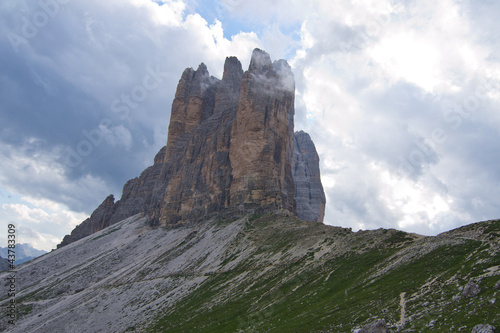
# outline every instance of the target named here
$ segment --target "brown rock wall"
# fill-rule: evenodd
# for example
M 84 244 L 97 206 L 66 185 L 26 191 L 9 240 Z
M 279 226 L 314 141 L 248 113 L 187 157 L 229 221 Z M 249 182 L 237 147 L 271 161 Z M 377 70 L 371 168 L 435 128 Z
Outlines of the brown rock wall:
M 121 199 L 115 203 L 113 196 L 108 197 L 91 216 L 63 240 L 62 246 L 138 213 L 148 217 L 150 225 L 180 225 L 197 222 L 218 216 L 229 217 L 253 210 L 286 209 L 292 213 L 296 213 L 296 198 L 301 201 L 297 207 L 303 207 L 306 194 L 304 184 L 309 181 L 321 184 L 319 178 L 319 168 L 308 164 L 318 162 L 307 148 L 294 152 L 294 78 L 289 65 L 284 60 L 272 61 L 267 53 L 257 49 L 253 52 L 248 71 L 244 72 L 238 59 L 234 57 L 226 58 L 222 80 L 212 77 L 203 63 L 197 69 L 187 68 L 181 76 L 172 105 L 167 142 L 154 159 L 154 165 L 144 170 L 139 177 L 130 180 L 124 185 Z M 316 201 L 306 203 L 309 211 L 318 209 L 316 220 L 321 220 L 324 213 L 324 199 L 317 192 Z M 299 186 L 296 192 L 292 162 L 296 166 L 294 170 L 308 170 L 310 178 L 298 177 Z
M 162 225 L 184 224 L 206 218 L 223 210 L 229 206 L 228 188 L 231 182 L 232 176 L 231 165 L 229 159 L 229 150 L 231 134 L 231 126 L 234 121 L 239 92 L 235 87 L 239 87 L 243 72 L 239 61 L 233 57 L 228 57 L 225 63 L 222 81 L 205 81 L 192 83 L 192 89 L 197 90 L 199 85 L 205 85 L 204 89 L 211 93 L 210 97 L 204 99 L 200 109 L 207 110 L 200 118 L 200 123 L 190 131 L 184 132 L 183 148 L 172 161 L 171 173 L 161 202 L 158 223 Z M 173 104 L 171 118 L 177 118 L 182 109 L 177 109 L 178 105 Z M 170 136 L 167 145 L 167 155 L 170 150 L 171 141 Z M 204 76 L 208 77 L 208 71 Z
M 282 62 L 272 63 L 268 54 L 256 48 L 253 53 L 248 72 L 243 75 L 236 119 L 232 127 L 230 157 L 233 173 L 233 180 L 230 190 L 231 205 L 253 207 L 274 205 L 279 208 L 295 212 L 294 187 L 290 164 L 292 154 L 293 132 L 294 96 L 293 83 L 286 86 L 282 84 L 283 79 L 294 81 L 290 68 L 285 68 Z

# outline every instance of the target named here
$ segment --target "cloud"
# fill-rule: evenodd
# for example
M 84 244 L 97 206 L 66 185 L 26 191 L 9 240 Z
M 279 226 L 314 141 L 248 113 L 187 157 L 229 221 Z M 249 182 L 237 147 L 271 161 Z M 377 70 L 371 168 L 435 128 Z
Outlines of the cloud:
M 499 76 L 494 75 L 499 64 L 491 59 L 492 45 L 486 42 L 477 43 L 474 18 L 466 15 L 468 8 L 451 1 L 439 2 L 410 2 L 395 7 L 383 2 L 378 11 L 373 7 L 366 10 L 341 1 L 330 4 L 341 10 L 325 11 L 324 15 L 308 15 L 301 28 L 302 47 L 292 61 L 297 83 L 297 126 L 309 131 L 320 153 L 322 173 L 329 202 L 326 212 L 326 223 L 356 228 L 393 227 L 432 235 L 469 222 L 497 217 L 500 213 L 493 199 L 498 192 L 491 184 L 498 184 L 500 179 L 495 171 L 498 136 L 498 119 L 493 115 L 499 100 L 495 94 Z
M 0 180 L 4 188 L 11 192 L 24 194 L 40 200 L 45 199 L 64 204 L 77 212 L 92 211 L 94 202 L 100 198 L 105 198 L 108 193 L 109 188 L 103 179 L 89 174 L 84 174 L 79 177 L 69 178 L 65 170 L 65 165 L 59 162 L 63 147 L 55 147 L 49 152 L 42 140 L 31 138 L 20 147 L 6 144 L 0 147 L 0 157 L 3 161 Z
M 13 199 L 4 198 L 5 211 L 26 223 L 26 227 L 47 239 L 56 232 L 34 228 L 51 216 L 59 222 L 76 220 L 64 212 L 87 215 L 111 192 L 118 198 L 125 181 L 139 175 L 166 141 L 170 107 L 179 78 L 184 68 L 206 64 L 212 74 L 221 78 L 225 56 L 235 55 L 247 68 L 253 48 L 259 47 L 270 52 L 273 59 L 284 57 L 289 61 L 295 78 L 296 98 L 295 127 L 310 132 L 320 154 L 322 176 L 327 194 L 326 223 L 355 228 L 392 227 L 432 234 L 481 219 L 498 218 L 500 211 L 496 202 L 500 179 L 498 158 L 500 127 L 500 66 L 497 16 L 500 6 L 492 2 L 460 1 L 349 1 L 257 1 L 224 0 L 213 2 L 186 1 L 112 0 L 108 1 L 54 0 L 48 9 L 43 2 L 0 1 L 0 56 L 7 65 L 0 68 L 0 157 L 2 161 L 0 183 Z M 60 206 L 23 201 L 22 196 L 38 200 L 47 200 Z
M 71 211 L 59 203 L 45 199 L 39 199 L 28 197 L 23 197 L 21 203 L 5 203 L 0 206 L 0 217 L 5 224 L 10 223 L 14 224 L 17 230 L 16 235 L 17 243 L 28 243 L 38 249 L 49 251 L 54 248 L 61 240 L 64 235 L 68 233 L 79 223 L 88 216 L 84 214 Z M 7 244 L 5 237 L 0 237 L 3 244 Z
M 0 77 L 2 105 L 0 109 L 0 118 L 5 126 L 0 132 L 1 141 L 8 143 L 2 151 L 8 161 L 2 174 L 4 185 L 22 193 L 32 190 L 39 195 L 63 202 L 73 209 L 90 213 L 109 192 L 119 197 L 124 181 L 136 176 L 151 163 L 156 152 L 165 144 L 170 108 L 178 79 L 184 68 L 196 66 L 203 61 L 217 74 L 221 75 L 225 56 L 235 55 L 247 60 L 258 41 L 254 33 L 241 33 L 229 40 L 223 37 L 220 22 L 209 24 L 198 14 L 185 14 L 186 5 L 181 1 L 162 1 L 160 5 L 151 1 L 137 0 L 126 2 L 113 0 L 105 2 L 97 1 L 85 1 L 57 2 L 57 13 L 49 16 L 41 5 L 24 1 L 0 6 L 1 17 L 9 17 L 3 24 L 3 31 L 9 31 L 24 38 L 24 42 L 14 47 L 8 39 L 2 40 L 0 50 L 3 59 L 12 66 L 3 67 Z M 39 166 L 43 166 L 45 174 L 28 182 L 29 176 Z M 44 14 L 49 20 L 38 28 L 34 20 Z M 23 171 L 7 168 L 21 161 L 25 161 Z M 36 27 L 36 32 L 29 36 L 25 30 Z M 30 158 L 30 151 L 35 151 L 37 155 Z M 71 195 L 71 189 L 80 188 Z

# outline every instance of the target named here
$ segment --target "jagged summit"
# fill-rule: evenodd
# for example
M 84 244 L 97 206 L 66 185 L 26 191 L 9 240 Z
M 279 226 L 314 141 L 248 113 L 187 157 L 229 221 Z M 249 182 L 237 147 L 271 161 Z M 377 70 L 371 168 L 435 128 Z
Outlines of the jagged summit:
M 260 49 L 257 48 L 253 50 L 251 60 L 249 65 L 249 69 L 248 71 L 252 73 L 259 72 L 266 72 L 272 70 L 272 62 L 269 54 L 266 52 Z
M 205 64 L 201 63 L 197 69 L 188 68 L 184 70 L 178 84 L 172 106 L 166 146 L 161 149 L 154 159 L 154 165 L 143 171 L 140 177 L 129 180 L 124 186 L 121 199 L 115 203 L 111 195 L 92 215 L 63 240 L 61 246 L 86 236 L 112 224 L 139 213 L 146 217 L 151 226 L 184 225 L 203 221 L 217 217 L 236 217 L 250 211 L 284 210 L 305 220 L 323 221 L 325 198 L 319 176 L 319 159 L 310 137 L 306 144 L 300 132 L 294 135 L 294 76 L 286 60 L 273 61 L 265 51 L 254 49 L 248 71 L 243 71 L 240 61 L 235 57 L 226 57 L 222 79 L 211 76 Z M 304 148 L 294 148 L 294 142 L 302 144 Z M 296 192 L 296 181 L 300 185 Z

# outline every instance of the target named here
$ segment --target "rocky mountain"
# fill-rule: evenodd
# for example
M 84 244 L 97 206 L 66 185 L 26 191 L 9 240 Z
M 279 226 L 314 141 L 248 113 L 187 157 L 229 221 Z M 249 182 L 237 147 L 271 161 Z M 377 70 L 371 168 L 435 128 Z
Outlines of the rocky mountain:
M 494 332 L 493 327 L 500 327 L 500 220 L 473 224 L 435 237 L 428 237 L 387 229 L 353 232 L 349 229 L 302 221 L 283 212 L 249 215 L 236 219 L 214 219 L 193 225 L 152 228 L 146 218 L 138 214 L 18 267 L 16 278 L 18 321 L 10 327 L 2 316 L 3 328 L 10 332 L 370 332 Z M 0 298 L 0 306 L 4 308 L 9 299 L 4 293 Z M 0 273 L 0 279 L 5 280 L 8 273 Z
M 36 249 L 29 244 L 25 243 L 16 244 L 15 252 L 16 256 L 15 266 L 40 256 L 46 253 L 46 251 Z M 4 258 L 8 258 L 8 248 L 3 246 L 0 250 L 0 256 Z
M 295 187 L 295 197 L 297 205 L 297 215 L 301 220 L 322 222 L 324 217 L 326 200 L 320 178 L 319 161 L 319 157 L 313 143 L 308 133 L 301 131 L 295 133 L 294 138 L 294 150 L 292 164 L 292 168 Z
M 294 80 L 289 65 L 282 60 L 272 62 L 268 54 L 258 49 L 253 52 L 248 70 L 243 72 L 240 62 L 234 57 L 226 58 L 222 80 L 210 76 L 205 65 L 183 71 L 173 102 L 167 142 L 156 156 L 153 165 L 125 184 L 119 201 L 110 196 L 53 251 L 19 266 L 15 273 L 3 272 L 0 277 L 9 288 L 1 288 L 0 307 L 16 312 L 16 325 L 9 324 L 7 315 L 0 320 L 0 330 L 10 332 L 344 332 L 371 333 L 400 332 L 457 332 L 490 333 L 500 326 L 500 219 L 476 223 L 433 237 L 383 229 L 353 232 L 349 229 L 324 225 L 325 197 L 320 179 L 319 158 L 309 134 L 293 130 L 294 100 Z M 7 293 L 15 287 L 15 299 Z
M 58 247 L 63 246 L 138 213 L 146 216 L 150 226 L 173 226 L 200 222 L 216 216 L 235 217 L 251 211 L 286 210 L 304 220 L 323 221 L 325 200 L 319 172 L 319 159 L 310 137 L 303 132 L 294 133 L 294 76 L 285 60 L 272 61 L 266 52 L 255 48 L 247 71 L 243 72 L 241 64 L 236 57 L 228 57 L 225 62 L 222 80 L 212 77 L 203 63 L 195 70 L 188 68 L 183 72 L 172 104 L 167 143 L 154 158 L 154 165 L 144 170 L 140 176 L 127 182 L 124 187 L 121 199 L 115 203 L 112 195 L 106 198 L 88 219 L 74 229 Z
M 0 272 L 6 270 L 8 270 L 10 266 L 10 264 L 8 260 L 7 259 L 0 256 Z

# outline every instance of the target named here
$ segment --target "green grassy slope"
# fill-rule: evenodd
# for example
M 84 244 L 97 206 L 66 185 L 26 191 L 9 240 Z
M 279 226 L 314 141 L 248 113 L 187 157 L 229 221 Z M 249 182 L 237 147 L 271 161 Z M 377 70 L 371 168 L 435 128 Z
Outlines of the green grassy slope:
M 500 262 L 499 247 L 500 221 L 489 221 L 468 226 L 437 237 L 424 237 L 393 230 L 381 230 L 353 233 L 345 229 L 328 227 L 273 215 L 251 217 L 226 254 L 220 270 L 214 272 L 200 287 L 174 306 L 158 314 L 156 321 L 146 328 L 151 332 L 349 332 L 378 318 L 386 319 L 390 331 L 402 330 L 422 332 L 452 332 L 464 329 L 468 332 L 477 324 L 487 323 L 500 327 L 499 290 L 494 287 L 500 280 Z M 476 297 L 463 296 L 463 289 L 470 280 L 482 289 Z

